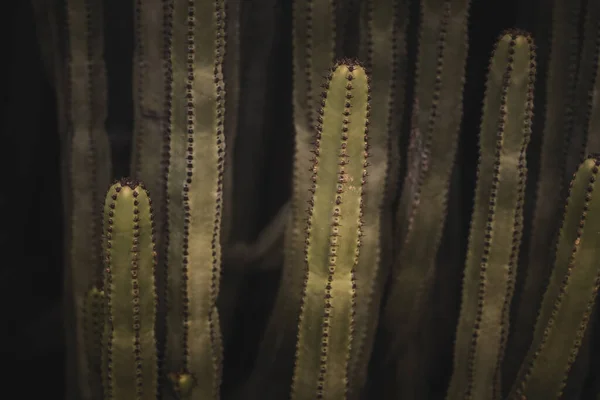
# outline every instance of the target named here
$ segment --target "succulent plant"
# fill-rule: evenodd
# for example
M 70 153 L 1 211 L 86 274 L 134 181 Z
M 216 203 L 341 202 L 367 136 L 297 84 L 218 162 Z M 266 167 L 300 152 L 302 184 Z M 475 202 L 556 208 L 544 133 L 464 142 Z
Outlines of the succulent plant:
M 462 179 L 475 169 L 467 153 L 471 122 L 462 118 L 473 93 L 464 96 L 467 54 L 477 67 L 478 46 L 468 39 L 471 0 L 310 0 L 245 2 L 238 0 L 134 0 L 124 14 L 133 28 L 132 81 L 131 137 L 112 130 L 108 103 L 123 93 L 110 82 L 121 72 L 109 57 L 114 45 L 105 42 L 116 6 L 100 0 L 33 1 L 38 34 L 49 45 L 40 47 L 45 70 L 54 80 L 62 155 L 62 190 L 66 220 L 65 305 L 69 400 L 124 399 L 347 399 L 380 398 L 501 400 L 594 398 L 600 390 L 594 321 L 598 287 L 595 187 L 600 157 L 583 155 L 600 151 L 600 2 L 588 0 L 521 1 L 518 8 L 535 10 L 536 43 L 542 43 L 541 57 L 535 59 L 532 38 L 524 30 L 503 31 L 490 62 L 481 124 L 474 203 L 460 204 L 467 192 Z M 249 290 L 260 285 L 251 295 L 267 324 L 249 327 L 246 307 L 237 309 L 240 289 Z M 285 80 L 287 62 L 274 57 L 287 43 L 276 35 L 285 31 L 285 14 L 292 18 L 291 80 Z M 272 109 L 291 81 L 290 115 L 281 124 Z M 285 176 L 293 166 L 293 175 L 276 180 L 277 194 L 270 191 L 272 169 Z M 535 88 L 536 116 L 532 122 L 534 77 L 539 72 Z M 111 176 L 132 175 L 110 186 Z M 116 150 L 124 142 L 131 159 Z M 562 227 L 558 216 L 568 196 Z M 273 306 L 263 304 L 277 290 Z M 457 276 L 464 269 L 462 294 Z M 565 185 L 575 171 L 568 195 Z M 223 359 L 231 360 L 223 374 Z
M 225 147 L 224 133 L 225 89 L 223 78 L 223 58 L 225 50 L 225 1 L 198 1 L 192 2 L 176 0 L 169 11 L 169 66 L 168 125 L 167 133 L 169 137 L 166 176 L 167 212 L 166 216 L 167 236 L 167 332 L 164 369 L 170 373 L 190 374 L 197 384 L 191 390 L 190 399 L 218 399 L 221 381 L 222 347 L 219 315 L 216 306 L 221 274 L 221 243 L 222 193 Z
M 68 319 L 66 334 L 68 343 L 74 343 L 66 349 L 70 376 L 77 376 L 77 385 L 69 387 L 69 397 L 81 396 L 87 399 L 95 398 L 88 385 L 90 379 L 85 341 L 84 322 L 84 303 L 89 289 L 96 281 L 102 265 L 100 242 L 102 230 L 101 208 L 105 191 L 111 180 L 111 153 L 108 135 L 105 126 L 107 112 L 106 103 L 106 73 L 103 52 L 104 40 L 102 32 L 103 18 L 101 1 L 69 0 L 65 2 L 66 30 L 69 37 L 65 70 L 56 72 L 67 82 L 58 92 L 63 103 L 61 107 L 62 149 L 69 159 L 63 160 L 65 184 L 63 191 L 68 224 L 66 230 L 68 255 L 65 276 L 65 313 Z
M 348 379 L 351 351 L 354 344 L 355 315 L 358 303 L 368 299 L 358 297 L 356 288 L 361 284 L 368 285 L 368 281 L 357 281 L 357 271 L 366 267 L 377 268 L 378 243 L 369 242 L 372 251 L 362 252 L 363 219 L 378 221 L 379 216 L 378 209 L 370 215 L 365 213 L 363 188 L 368 178 L 368 143 L 369 89 L 367 75 L 363 67 L 345 59 L 334 67 L 324 87 L 318 121 L 313 160 L 308 217 L 305 230 L 305 277 L 299 324 L 298 339 L 292 389 L 292 399 L 307 399 L 312 398 L 335 399 L 346 398 L 349 386 L 354 383 Z M 328 227 L 323 221 L 329 221 Z
M 474 208 L 471 223 L 469 243 L 462 288 L 462 306 L 456 334 L 454 368 L 447 399 L 501 399 L 500 370 L 507 339 L 510 304 L 513 295 L 517 263 L 522 233 L 525 183 L 527 174 L 526 151 L 530 139 L 533 104 L 533 94 L 536 69 L 534 48 L 532 39 L 528 34 L 516 31 L 509 31 L 502 34 L 496 45 L 489 68 L 479 142 L 479 160 Z
M 411 129 L 404 177 L 396 211 L 394 245 L 396 249 L 390 279 L 389 290 L 381 316 L 381 342 L 389 344 L 380 349 L 381 365 L 379 369 L 390 387 L 382 388 L 384 396 L 426 398 L 431 385 L 427 382 L 425 370 L 436 354 L 427 354 L 428 349 L 420 339 L 430 327 L 424 326 L 423 316 L 430 305 L 438 252 L 446 220 L 449 187 L 459 141 L 465 68 L 468 48 L 467 27 L 470 5 L 468 0 L 439 1 L 435 0 L 420 0 L 421 20 L 429 21 L 419 27 L 419 43 L 415 82 Z
M 532 343 L 508 398 L 509 400 L 532 399 L 561 399 L 570 370 L 576 359 L 586 331 L 589 327 L 592 313 L 600 285 L 600 270 L 598 264 L 600 244 L 599 230 L 600 202 L 595 194 L 597 177 L 600 170 L 600 157 L 591 155 L 582 163 L 574 176 L 569 188 L 569 195 L 557 246 L 555 262 L 536 322 Z
M 133 180 L 123 179 L 111 187 L 107 194 L 103 213 L 104 231 L 103 246 L 105 267 L 103 284 L 105 301 L 102 343 L 102 381 L 104 385 L 104 399 L 156 399 L 158 392 L 158 370 L 157 345 L 155 336 L 157 301 L 155 282 L 156 255 L 154 237 L 153 212 L 149 195 L 141 183 Z

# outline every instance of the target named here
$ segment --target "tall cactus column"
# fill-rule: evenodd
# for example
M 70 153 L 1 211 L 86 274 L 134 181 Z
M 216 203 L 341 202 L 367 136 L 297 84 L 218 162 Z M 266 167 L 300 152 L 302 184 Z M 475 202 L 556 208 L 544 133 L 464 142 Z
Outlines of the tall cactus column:
M 90 389 L 90 374 L 84 338 L 84 302 L 89 289 L 94 284 L 102 268 L 100 242 L 102 230 L 101 209 L 105 191 L 110 183 L 111 166 L 109 140 L 105 129 L 106 111 L 106 73 L 103 55 L 104 42 L 102 1 L 96 0 L 66 0 L 65 5 L 68 40 L 66 72 L 60 71 L 66 75 L 66 88 L 56 88 L 59 94 L 64 94 L 66 121 L 64 136 L 66 143 L 64 147 L 69 172 L 64 184 L 67 188 L 68 198 L 63 200 L 68 204 L 67 216 L 69 220 L 67 224 L 68 266 L 65 276 L 65 288 L 66 292 L 65 313 L 72 320 L 67 322 L 67 378 L 77 380 L 68 383 L 68 398 L 88 400 L 98 398 Z
M 369 111 L 369 93 L 367 76 L 363 68 L 348 61 L 344 61 L 333 68 L 325 86 L 319 114 L 312 170 L 308 216 L 305 228 L 305 277 L 299 327 L 296 357 L 292 387 L 292 399 L 343 399 L 347 397 L 349 387 L 354 384 L 348 377 L 354 339 L 354 330 L 357 302 L 364 302 L 369 299 L 357 297 L 357 285 L 371 285 L 371 281 L 356 281 L 357 268 L 365 268 L 364 262 L 369 260 L 371 268 L 375 268 L 378 260 L 372 256 L 378 252 L 369 251 L 361 258 L 364 219 L 372 220 L 379 217 L 378 211 L 365 215 L 364 202 L 364 186 L 368 176 L 368 140 L 367 131 Z M 377 250 L 378 243 L 369 243 Z
M 167 39 L 170 64 L 169 75 L 169 147 L 167 177 L 168 210 L 167 215 L 168 239 L 167 263 L 168 267 L 168 307 L 165 370 L 173 380 L 175 391 L 192 399 L 219 399 L 222 359 L 222 346 L 219 320 L 216 307 L 221 271 L 220 229 L 222 210 L 222 191 L 225 144 L 224 139 L 225 90 L 223 78 L 223 58 L 225 51 L 225 2 L 221 0 L 210 1 L 196 0 L 175 0 L 169 10 L 169 25 L 167 29 Z
M 536 67 L 532 40 L 528 35 L 511 31 L 503 34 L 497 44 L 490 65 L 488 76 L 479 143 L 479 161 L 476 193 L 463 284 L 461 313 L 456 336 L 453 374 L 448 394 L 448 400 L 469 399 L 500 399 L 500 370 L 508 333 L 508 314 L 513 293 L 523 221 L 523 211 L 526 169 L 525 153 L 530 138 L 533 101 L 533 89 Z
M 598 263 L 600 244 L 600 197 L 596 194 L 600 169 L 600 159 L 597 155 L 588 157 L 579 167 L 570 184 L 568 199 L 557 246 L 554 267 L 536 321 L 532 343 L 521 367 L 509 396 L 508 400 L 535 399 L 562 399 L 569 374 L 581 347 L 584 336 L 589 328 L 600 284 L 600 267 Z
M 104 231 L 103 248 L 105 259 L 104 281 L 105 307 L 104 330 L 102 340 L 102 366 L 105 400 L 155 400 L 158 394 L 158 375 L 157 348 L 155 336 L 156 314 L 155 268 L 156 258 L 151 203 L 147 192 L 140 183 L 132 180 L 122 180 L 113 185 L 107 193 L 104 210 Z

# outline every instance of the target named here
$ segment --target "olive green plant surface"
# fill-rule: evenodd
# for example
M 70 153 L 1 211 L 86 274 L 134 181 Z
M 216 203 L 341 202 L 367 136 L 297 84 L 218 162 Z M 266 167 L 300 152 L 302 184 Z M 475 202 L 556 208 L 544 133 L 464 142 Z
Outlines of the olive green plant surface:
M 447 395 L 447 399 L 490 399 L 501 398 L 500 369 L 507 337 L 510 303 L 513 292 L 522 226 L 525 182 L 527 169 L 525 155 L 530 137 L 533 102 L 533 90 L 536 68 L 533 41 L 529 35 L 518 32 L 505 32 L 499 40 L 494 51 L 489 69 L 480 135 L 478 174 L 468 253 L 465 268 L 462 292 L 462 307 L 456 335 L 453 377 Z

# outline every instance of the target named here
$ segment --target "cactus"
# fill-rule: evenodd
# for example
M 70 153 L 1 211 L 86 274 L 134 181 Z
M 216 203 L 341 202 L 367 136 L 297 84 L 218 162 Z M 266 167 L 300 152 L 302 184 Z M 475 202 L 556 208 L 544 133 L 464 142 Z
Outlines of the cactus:
M 527 34 L 515 31 L 502 33 L 494 51 L 489 69 L 479 143 L 479 161 L 476 191 L 467 258 L 465 266 L 461 312 L 456 335 L 454 367 L 447 399 L 501 399 L 500 371 L 508 330 L 508 314 L 514 286 L 522 228 L 526 167 L 525 154 L 530 137 L 533 101 L 533 89 L 536 69 L 535 54 L 531 37 Z
M 406 31 L 409 20 L 408 15 L 408 2 L 404 0 L 368 0 L 360 3 L 360 35 L 359 58 L 368 72 L 370 83 L 369 152 L 369 176 L 364 186 L 366 214 L 376 215 L 379 209 L 380 220 L 372 219 L 365 219 L 362 228 L 365 234 L 362 240 L 364 252 L 376 250 L 380 253 L 372 256 L 380 260 L 371 268 L 358 268 L 356 279 L 364 284 L 357 286 L 357 297 L 364 300 L 357 303 L 354 344 L 351 350 L 353 363 L 350 367 L 350 379 L 353 383 L 352 388 L 362 389 L 366 381 L 367 369 L 375 338 L 376 327 L 379 321 L 379 311 L 384 290 L 385 279 L 388 275 L 393 255 L 393 205 L 397 192 L 400 158 L 399 150 L 400 128 L 404 116 L 405 84 L 407 69 Z M 357 393 L 350 393 L 349 397 L 354 398 L 361 395 Z
M 151 200 L 143 185 L 138 181 L 124 179 L 112 185 L 107 194 L 103 213 L 104 231 L 103 249 L 105 257 L 104 282 L 104 289 L 106 301 L 104 327 L 102 342 L 102 364 L 105 399 L 123 400 L 128 399 L 156 399 L 158 392 L 158 371 L 157 348 L 155 333 L 157 301 L 154 276 L 155 272 L 156 258 Z
M 321 92 L 321 78 L 334 63 L 337 32 L 335 5 L 333 0 L 293 0 L 293 117 L 295 144 L 293 188 L 290 214 L 284 237 L 284 265 L 276 300 L 263 337 L 253 373 L 243 391 L 245 396 L 260 398 L 278 398 L 288 395 L 292 374 L 298 316 L 302 299 L 302 289 L 304 277 L 304 232 L 306 203 L 310 200 L 311 152 L 316 121 L 316 113 Z
M 70 158 L 67 162 L 69 174 L 66 186 L 69 225 L 67 229 L 68 265 L 65 275 L 66 305 L 68 318 L 75 318 L 67 323 L 67 336 L 68 350 L 67 361 L 69 370 L 68 377 L 74 377 L 78 388 L 69 387 L 69 398 L 82 398 L 86 400 L 96 398 L 96 394 L 91 392 L 88 384 L 90 379 L 89 363 L 85 349 L 84 314 L 84 299 L 102 268 L 100 242 L 102 227 L 100 210 L 103 200 L 104 191 L 110 182 L 111 166 L 109 140 L 105 129 L 106 109 L 106 75 L 103 57 L 103 9 L 101 1 L 69 0 L 65 2 L 69 44 L 67 57 L 65 107 L 66 119 L 64 136 L 65 152 Z
M 191 390 L 190 399 L 218 399 L 221 380 L 222 348 L 219 318 L 216 306 L 221 270 L 221 253 L 220 232 L 222 209 L 222 191 L 225 142 L 223 137 L 225 93 L 222 64 L 225 50 L 225 1 L 189 1 L 175 0 L 168 14 L 167 40 L 169 61 L 168 132 L 169 137 L 166 176 L 168 203 L 167 218 L 168 236 L 167 259 L 168 270 L 167 301 L 168 305 L 165 368 L 166 373 L 190 374 L 196 384 Z
M 508 363 L 505 372 L 507 382 L 512 382 L 530 344 L 536 314 L 540 304 L 553 260 L 553 254 L 547 250 L 553 247 L 560 222 L 554 217 L 559 213 L 564 201 L 564 179 L 566 168 L 566 146 L 573 122 L 574 89 L 576 85 L 576 73 L 578 65 L 579 47 L 577 40 L 579 34 L 578 25 L 581 9 L 581 1 L 554 0 L 553 5 L 552 41 L 546 86 L 545 120 L 543 124 L 543 130 L 534 214 L 532 220 L 528 258 L 523 273 L 523 286 L 519 294 L 519 299 L 506 357 Z M 539 136 L 542 132 L 536 132 Z
M 576 358 L 588 325 L 600 284 L 600 270 L 598 266 L 600 239 L 598 232 L 600 228 L 600 202 L 594 192 L 600 165 L 599 156 L 590 156 L 582 163 L 571 182 L 567 204 L 556 250 L 556 257 L 549 284 L 546 290 L 534 330 L 532 343 L 509 396 L 508 400 L 533 399 L 557 399 L 561 398 L 570 369 Z
M 388 345 L 384 350 L 383 373 L 392 375 L 393 388 L 384 389 L 390 395 L 395 392 L 398 397 L 425 398 L 431 385 L 426 381 L 426 363 L 430 361 L 423 353 L 428 345 L 419 345 L 423 327 L 422 316 L 428 305 L 435 274 L 435 264 L 447 213 L 447 197 L 458 144 L 458 134 L 462 117 L 462 96 L 468 44 L 466 39 L 470 0 L 421 0 L 421 21 L 429 21 L 421 25 L 419 33 L 419 50 L 413 111 L 412 141 L 420 143 L 407 158 L 408 170 L 405 176 L 396 216 L 397 230 L 394 240 L 399 249 L 395 256 L 389 292 L 381 318 L 385 337 L 381 337 Z
M 356 281 L 357 269 L 367 266 L 376 268 L 378 243 L 370 243 L 371 250 L 362 255 L 363 219 L 379 219 L 378 211 L 368 216 L 363 202 L 365 182 L 368 178 L 367 164 L 368 142 L 367 131 L 369 112 L 369 97 L 368 80 L 365 70 L 351 61 L 345 60 L 335 65 L 325 85 L 315 143 L 305 243 L 305 278 L 299 325 L 298 338 L 291 399 L 346 399 L 349 386 L 355 383 L 348 380 L 348 372 L 354 338 L 355 314 L 358 303 L 368 299 L 357 297 L 357 285 L 370 283 Z M 365 265 L 365 257 L 370 262 Z

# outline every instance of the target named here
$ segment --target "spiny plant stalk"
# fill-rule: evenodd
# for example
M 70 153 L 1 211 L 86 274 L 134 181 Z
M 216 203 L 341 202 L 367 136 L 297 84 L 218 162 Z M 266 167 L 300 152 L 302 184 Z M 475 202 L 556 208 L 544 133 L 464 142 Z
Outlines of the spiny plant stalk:
M 573 99 L 576 103 L 574 111 L 572 131 L 569 136 L 569 146 L 567 150 L 566 157 L 565 182 L 567 182 L 585 158 L 586 152 L 586 143 L 590 132 L 598 131 L 588 131 L 588 124 L 594 112 L 593 107 L 594 89 L 597 84 L 596 77 L 599 73 L 600 33 L 600 2 L 588 1 L 584 12 L 585 20 L 583 24 L 583 33 L 575 92 Z
M 110 183 L 111 166 L 109 141 L 105 128 L 106 112 L 106 73 L 103 55 L 103 10 L 102 1 L 68 0 L 64 3 L 66 16 L 66 32 L 68 36 L 65 99 L 66 122 L 65 127 L 66 144 L 65 149 L 69 159 L 68 196 L 69 209 L 67 215 L 70 220 L 67 227 L 68 264 L 65 275 L 65 288 L 66 292 L 65 315 L 74 319 L 66 322 L 67 364 L 67 377 L 77 380 L 68 384 L 68 397 L 89 400 L 95 398 L 89 387 L 90 378 L 89 363 L 85 349 L 84 314 L 84 302 L 89 289 L 94 283 L 102 268 L 100 242 L 102 231 L 101 210 L 104 192 Z
M 553 6 L 552 37 L 547 80 L 545 112 L 545 120 L 543 126 L 542 142 L 540 158 L 539 174 L 529 247 L 528 261 L 523 272 L 523 283 L 506 354 L 505 383 L 513 381 L 530 344 L 536 316 L 550 272 L 550 267 L 553 262 L 553 254 L 547 250 L 553 247 L 560 227 L 556 217 L 564 203 L 564 181 L 567 137 L 572 130 L 574 94 L 579 53 L 578 38 L 578 26 L 582 0 L 554 0 Z
M 101 351 L 101 347 L 105 315 L 104 309 L 105 303 L 104 291 L 95 285 L 88 291 L 84 304 L 85 309 L 84 314 L 84 326 L 86 349 L 89 365 L 90 377 L 90 389 L 93 394 L 94 398 L 103 399 L 103 387 L 101 378 L 102 374 L 101 369 L 102 362 Z
M 396 196 L 399 171 L 400 156 L 399 152 L 400 128 L 404 113 L 405 84 L 407 69 L 406 31 L 408 23 L 408 2 L 403 0 L 368 0 L 360 4 L 359 58 L 364 64 L 370 79 L 369 158 L 369 178 L 365 184 L 365 196 L 364 207 L 370 209 L 369 213 L 375 215 L 379 209 L 380 220 L 373 219 L 374 226 L 362 225 L 363 232 L 370 232 L 363 239 L 363 253 L 379 248 L 368 244 L 380 242 L 380 253 L 374 256 L 381 260 L 375 268 L 357 268 L 357 281 L 373 283 L 357 286 L 357 297 L 368 300 L 357 303 L 354 343 L 351 350 L 352 358 L 356 363 L 350 365 L 349 379 L 356 384 L 352 386 L 362 388 L 366 380 L 367 369 L 375 337 L 375 332 L 379 319 L 379 311 L 385 280 L 389 272 L 386 266 L 391 265 L 393 249 L 392 204 Z M 359 396 L 359 393 L 350 393 L 350 397 Z
M 166 186 L 163 161 L 165 144 L 167 138 L 164 133 L 167 114 L 166 99 L 167 79 L 164 50 L 165 46 L 165 10 L 162 0 L 134 0 L 134 41 L 133 64 L 133 109 L 134 113 L 133 136 L 130 171 L 133 178 L 141 180 L 152 194 L 153 203 L 156 210 L 154 216 L 156 245 L 159 256 L 157 260 L 157 292 L 161 294 L 158 298 L 158 315 L 163 316 L 157 319 L 157 339 L 160 350 L 164 349 L 165 333 L 166 295 L 166 265 L 165 230 Z M 158 356 L 163 357 L 162 350 Z
M 536 64 L 532 39 L 528 34 L 516 31 L 509 31 L 502 34 L 496 45 L 489 68 L 479 143 L 479 161 L 476 190 L 467 258 L 464 272 L 462 305 L 455 344 L 454 368 L 447 399 L 501 399 L 500 369 L 507 337 L 509 312 L 514 286 L 522 228 L 526 167 L 525 153 L 530 139 Z
M 106 196 L 103 215 L 104 229 L 103 247 L 104 255 L 104 289 L 106 301 L 105 309 L 104 330 L 102 340 L 104 400 L 152 400 L 158 397 L 158 372 L 157 345 L 155 335 L 157 304 L 155 281 L 156 252 L 155 251 L 153 213 L 150 197 L 142 183 L 128 179 L 122 179 L 111 186 Z
M 555 263 L 536 323 L 532 343 L 509 396 L 508 400 L 535 399 L 561 399 L 571 367 L 576 358 L 590 320 L 600 283 L 600 269 L 598 263 L 600 244 L 600 197 L 595 193 L 600 165 L 600 158 L 596 155 L 588 158 L 583 162 L 574 176 L 569 189 L 569 194 L 556 251 Z
M 255 365 L 254 371 L 244 391 L 246 396 L 261 398 L 279 398 L 288 395 L 291 381 L 297 331 L 297 323 L 302 296 L 302 289 L 304 277 L 304 235 L 306 215 L 306 205 L 310 199 L 311 155 L 314 138 L 314 130 L 321 91 L 322 77 L 327 74 L 336 57 L 335 53 L 337 32 L 335 5 L 334 0 L 293 0 L 293 117 L 295 141 L 293 188 L 291 211 L 284 239 L 284 265 L 275 304 L 268 323 Z
M 365 70 L 351 61 L 343 60 L 333 68 L 324 87 L 315 143 L 308 214 L 305 231 L 305 282 L 300 315 L 296 359 L 291 394 L 291 399 L 346 399 L 349 385 L 348 372 L 354 338 L 355 315 L 358 302 L 369 301 L 365 298 L 358 298 L 356 290 L 358 284 L 366 285 L 373 282 L 357 282 L 356 274 L 362 249 L 364 205 L 363 201 L 364 187 L 367 177 L 369 98 L 369 85 Z M 378 243 L 370 243 L 371 248 L 365 255 L 371 263 L 370 267 L 376 267 L 378 260 Z M 378 219 L 378 213 L 376 208 L 374 218 Z
M 423 316 L 430 298 L 434 280 L 436 259 L 446 218 L 448 193 L 458 142 L 458 134 L 462 117 L 462 100 L 468 44 L 467 39 L 467 24 L 470 0 L 421 0 L 421 21 L 428 21 L 421 24 L 419 35 L 419 47 L 411 139 L 414 147 L 408 155 L 408 168 L 399 202 L 396 218 L 398 229 L 394 238 L 396 244 L 399 248 L 393 268 L 389 294 L 383 312 L 382 321 L 390 346 L 384 350 L 384 372 L 394 375 L 386 381 L 392 382 L 393 388 L 385 389 L 389 396 L 416 398 L 426 398 L 430 385 L 426 378 L 427 363 L 433 361 L 426 357 L 427 345 L 419 345 L 416 336 L 423 334 Z
M 168 237 L 167 263 L 168 267 L 168 303 L 165 371 L 169 374 L 189 374 L 195 384 L 190 390 L 189 399 L 219 399 L 222 364 L 222 345 L 219 318 L 216 306 L 221 274 L 221 256 L 220 233 L 222 209 L 222 192 L 225 145 L 224 137 L 225 89 L 223 78 L 223 59 L 225 52 L 225 1 L 175 0 L 169 10 L 167 37 L 169 60 L 170 85 L 168 98 L 169 134 L 167 178 L 168 211 L 167 215 Z

